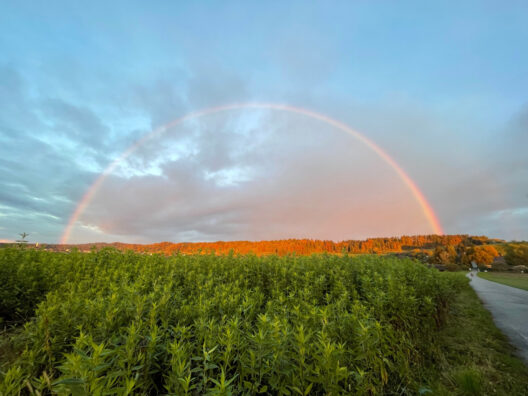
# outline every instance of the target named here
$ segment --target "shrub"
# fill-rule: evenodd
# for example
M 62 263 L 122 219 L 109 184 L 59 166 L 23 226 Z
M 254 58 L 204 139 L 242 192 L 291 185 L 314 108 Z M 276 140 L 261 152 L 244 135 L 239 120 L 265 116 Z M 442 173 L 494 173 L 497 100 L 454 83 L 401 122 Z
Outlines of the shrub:
M 5 249 L 0 252 L 0 283 L 4 285 L 1 312 L 9 318 L 18 317 L 13 311 L 36 314 L 25 326 L 26 349 L 20 357 L 3 375 L 0 392 L 25 387 L 42 393 L 57 392 L 61 394 L 100 394 L 104 391 L 113 394 L 265 394 L 360 394 L 417 392 L 424 369 L 439 356 L 434 337 L 445 322 L 449 302 L 463 279 L 453 274 L 444 274 L 407 259 L 369 256 L 356 257 L 321 255 L 307 257 L 182 255 L 168 257 L 133 254 L 106 249 L 90 253 L 58 253 Z

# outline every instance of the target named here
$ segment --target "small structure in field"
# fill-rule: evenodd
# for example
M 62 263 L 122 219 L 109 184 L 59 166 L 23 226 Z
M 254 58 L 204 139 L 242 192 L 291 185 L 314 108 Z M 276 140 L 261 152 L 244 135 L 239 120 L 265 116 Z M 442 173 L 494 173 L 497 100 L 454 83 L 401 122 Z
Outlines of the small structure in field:
M 504 256 L 500 255 L 496 257 L 495 257 L 491 265 L 492 265 L 492 269 L 495 271 L 501 271 L 505 272 L 510 270 L 510 266 L 508 265 Z
M 504 256 L 500 255 L 500 256 L 495 257 L 492 263 L 492 266 L 499 265 L 505 265 L 507 264 L 505 259 Z

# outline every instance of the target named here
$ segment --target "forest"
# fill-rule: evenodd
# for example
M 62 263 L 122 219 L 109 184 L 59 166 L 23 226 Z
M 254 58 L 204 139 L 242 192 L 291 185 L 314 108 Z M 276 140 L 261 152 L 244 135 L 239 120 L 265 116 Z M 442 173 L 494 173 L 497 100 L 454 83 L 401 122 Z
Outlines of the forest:
M 298 255 L 307 255 L 318 253 L 378 254 L 402 252 L 420 249 L 432 249 L 438 246 L 457 246 L 461 244 L 478 245 L 502 242 L 502 240 L 490 239 L 484 236 L 454 235 L 417 235 L 385 238 L 370 238 L 363 240 L 348 240 L 337 242 L 330 240 L 304 239 L 292 239 L 253 241 L 227 241 L 205 242 L 163 242 L 150 244 L 110 243 L 68 244 L 63 245 L 47 244 L 40 244 L 40 248 L 56 251 L 68 251 L 74 248 L 87 252 L 94 248 L 114 247 L 122 251 L 130 250 L 142 253 L 162 253 L 168 255 L 179 253 L 184 254 L 205 253 L 227 254 L 231 251 L 237 254 L 245 254 L 268 255 L 272 254 L 283 255 L 294 253 Z M 9 246 L 10 244 L 5 243 L 0 245 Z
M 292 239 L 259 241 L 179 242 L 181 243 L 165 242 L 149 244 L 108 243 L 75 244 L 67 245 L 39 244 L 38 249 L 52 251 L 67 251 L 78 250 L 85 253 L 110 247 L 123 251 L 131 251 L 144 254 L 163 254 L 168 256 L 178 254 L 210 254 L 223 255 L 231 253 L 235 254 L 276 255 L 282 256 L 291 254 L 306 255 L 327 253 L 340 255 L 345 254 L 357 255 L 362 254 L 390 255 L 415 259 L 430 265 L 440 265 L 444 268 L 452 271 L 467 270 L 473 261 L 483 269 L 503 271 L 528 270 L 528 249 L 528 242 L 508 242 L 483 236 L 457 235 L 417 235 L 387 238 L 370 238 L 363 240 L 349 240 L 337 242 L 329 240 L 301 239 Z M 13 244 L 2 244 L 7 247 Z

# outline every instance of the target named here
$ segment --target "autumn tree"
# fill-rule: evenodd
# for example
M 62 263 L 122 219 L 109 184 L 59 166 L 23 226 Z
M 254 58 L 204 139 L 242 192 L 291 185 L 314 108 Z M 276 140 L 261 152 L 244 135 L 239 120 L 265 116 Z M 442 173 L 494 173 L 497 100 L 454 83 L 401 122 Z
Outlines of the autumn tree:
M 435 248 L 432 259 L 434 263 L 445 265 L 449 270 L 454 270 L 458 269 L 458 255 L 454 246 L 452 245 L 442 246 L 440 245 Z
M 495 258 L 500 255 L 499 254 L 494 246 L 490 245 L 481 245 L 479 246 L 475 246 L 468 249 L 467 255 L 470 262 L 474 261 L 478 264 L 487 265 L 491 264 Z
M 514 266 L 523 265 L 528 265 L 528 243 L 511 243 L 506 248 L 506 253 L 505 257 L 507 264 Z

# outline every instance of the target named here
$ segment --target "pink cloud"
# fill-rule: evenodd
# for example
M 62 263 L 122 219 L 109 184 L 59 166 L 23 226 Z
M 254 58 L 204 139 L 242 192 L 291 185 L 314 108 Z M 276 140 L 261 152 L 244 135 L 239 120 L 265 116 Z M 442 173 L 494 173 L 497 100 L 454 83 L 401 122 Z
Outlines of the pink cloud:
M 297 116 L 271 113 L 262 118 L 258 129 L 241 133 L 232 117 L 214 117 L 212 125 L 208 119 L 193 130 L 202 131 L 193 137 L 193 151 L 176 159 L 159 160 L 184 136 L 189 140 L 189 135 L 180 130 L 173 135 L 169 134 L 143 148 L 140 162 L 130 162 L 136 167 L 156 161 L 160 164 L 161 174 L 140 174 L 128 178 L 119 173 L 107 179 L 81 218 L 83 225 L 102 231 L 98 238 L 114 240 L 153 242 L 164 240 L 180 241 L 253 240 L 288 238 L 347 239 L 408 234 L 424 234 L 434 232 L 418 202 L 393 169 L 361 142 L 346 134 L 320 123 Z M 212 173 L 228 172 L 244 168 L 249 176 L 238 182 L 226 185 L 208 176 Z M 70 241 L 82 241 L 84 233 L 77 227 Z

